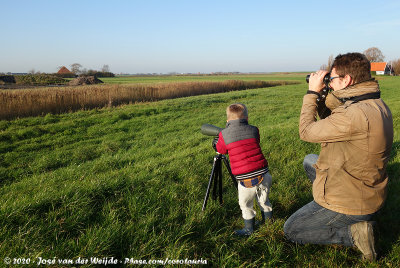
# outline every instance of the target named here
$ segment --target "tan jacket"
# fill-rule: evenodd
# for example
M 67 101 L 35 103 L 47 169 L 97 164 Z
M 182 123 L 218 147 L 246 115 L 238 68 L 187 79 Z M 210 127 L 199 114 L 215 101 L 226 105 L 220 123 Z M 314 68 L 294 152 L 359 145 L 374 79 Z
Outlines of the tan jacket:
M 313 198 L 319 205 L 336 212 L 353 215 L 362 215 L 374 213 L 382 207 L 386 197 L 386 191 L 388 180 L 386 168 L 389 158 L 393 140 L 393 122 L 391 112 L 382 99 L 370 99 L 354 102 L 349 100 L 332 110 L 332 114 L 326 118 L 316 121 L 316 95 L 307 93 L 304 97 L 300 118 L 299 131 L 301 139 L 308 142 L 321 143 L 321 150 L 316 166 L 316 178 L 313 184 Z M 374 81 L 367 81 L 332 93 L 339 98 L 351 97 L 379 91 L 378 83 Z

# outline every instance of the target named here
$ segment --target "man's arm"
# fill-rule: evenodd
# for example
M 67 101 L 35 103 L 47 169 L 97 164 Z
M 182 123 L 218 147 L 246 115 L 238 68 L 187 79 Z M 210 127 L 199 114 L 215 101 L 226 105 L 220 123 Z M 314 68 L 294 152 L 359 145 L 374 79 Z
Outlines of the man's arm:
M 344 107 L 339 107 L 335 109 L 335 112 L 326 118 L 318 121 L 316 120 L 317 110 L 317 96 L 313 94 L 306 94 L 303 99 L 303 104 L 300 115 L 299 130 L 300 138 L 305 141 L 317 143 L 326 142 L 334 142 L 359 139 L 364 138 L 367 132 L 367 123 L 365 118 L 353 118 L 349 111 Z M 358 129 L 352 128 L 352 120 L 364 120 L 366 123 L 364 127 L 366 129 Z

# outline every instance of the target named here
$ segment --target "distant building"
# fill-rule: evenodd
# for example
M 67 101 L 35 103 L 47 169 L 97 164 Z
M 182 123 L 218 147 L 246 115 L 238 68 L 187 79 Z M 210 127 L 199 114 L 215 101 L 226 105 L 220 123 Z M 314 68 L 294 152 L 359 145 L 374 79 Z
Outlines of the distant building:
M 57 73 L 58 74 L 73 74 L 69 69 L 64 66 L 63 65 Z
M 392 66 L 390 65 L 386 62 L 371 62 L 371 72 L 375 71 L 376 73 L 376 75 L 392 75 L 394 72 Z

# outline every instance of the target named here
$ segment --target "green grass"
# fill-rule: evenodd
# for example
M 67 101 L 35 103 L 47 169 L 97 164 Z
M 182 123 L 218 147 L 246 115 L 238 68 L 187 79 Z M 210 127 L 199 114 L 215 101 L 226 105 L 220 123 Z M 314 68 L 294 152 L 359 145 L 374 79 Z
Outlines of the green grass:
M 253 80 L 270 81 L 283 80 L 287 81 L 298 80 L 304 80 L 307 73 L 273 73 L 269 74 L 252 74 L 218 75 L 174 75 L 156 76 L 158 75 L 150 76 L 121 76 L 105 78 L 98 78 L 105 83 L 112 84 L 142 83 L 179 82 L 215 81 L 236 80 L 240 80 L 249 81 Z
M 283 224 L 290 215 L 312 199 L 311 186 L 302 168 L 302 160 L 307 153 L 319 153 L 319 145 L 300 141 L 298 134 L 298 119 L 306 84 L 301 84 L 191 97 L 102 109 L 0 122 L 0 263 L 7 256 L 13 258 L 76 258 L 105 257 L 144 259 L 204 259 L 215 266 L 235 267 L 240 266 L 298 266 L 365 266 L 356 250 L 339 246 L 295 245 L 284 239 Z M 204 213 L 201 209 L 214 154 L 211 144 L 212 138 L 200 134 L 200 126 L 205 123 L 225 127 L 225 107 L 234 102 L 244 102 L 249 110 L 249 121 L 260 128 L 262 150 L 269 161 L 273 182 L 270 198 L 274 208 L 275 221 L 267 226 L 263 226 L 247 240 L 232 236 L 234 230 L 242 227 L 241 213 L 237 201 L 237 194 L 228 176 L 224 175 L 224 202 L 222 206 L 210 199 Z M 392 156 L 388 168 L 390 179 L 387 201 L 377 220 L 381 231 L 380 247 L 383 256 L 375 266 L 399 267 L 400 263 L 400 199 L 398 193 L 400 189 L 399 172 L 400 124 L 400 77 L 386 77 L 380 80 L 383 98 L 393 112 L 395 135 Z M 293 79 L 304 81 L 304 75 L 294 75 Z

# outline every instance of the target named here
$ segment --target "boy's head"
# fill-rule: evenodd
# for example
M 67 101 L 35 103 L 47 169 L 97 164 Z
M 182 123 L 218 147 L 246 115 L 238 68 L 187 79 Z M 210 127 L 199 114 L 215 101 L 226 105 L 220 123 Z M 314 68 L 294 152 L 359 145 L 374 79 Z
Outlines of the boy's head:
M 243 104 L 239 103 L 235 103 L 228 106 L 226 111 L 227 117 L 227 121 L 239 119 L 248 119 L 248 112 L 247 107 Z

